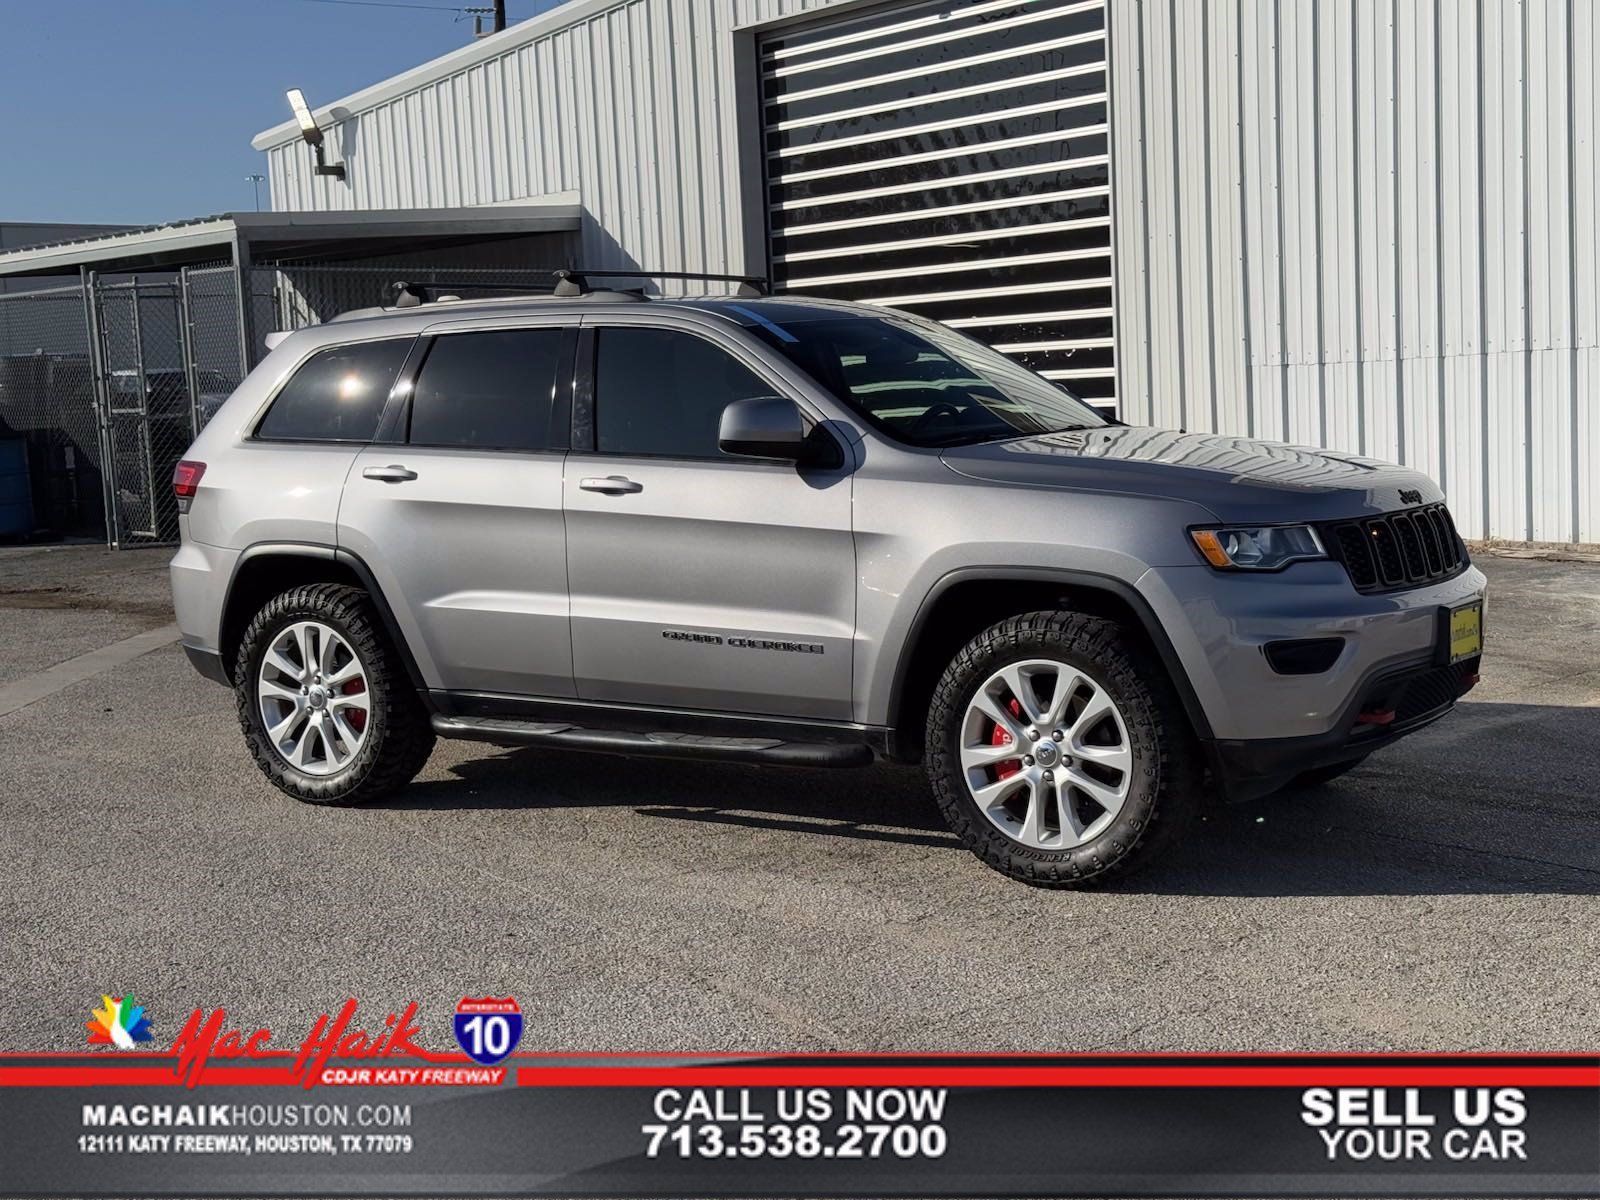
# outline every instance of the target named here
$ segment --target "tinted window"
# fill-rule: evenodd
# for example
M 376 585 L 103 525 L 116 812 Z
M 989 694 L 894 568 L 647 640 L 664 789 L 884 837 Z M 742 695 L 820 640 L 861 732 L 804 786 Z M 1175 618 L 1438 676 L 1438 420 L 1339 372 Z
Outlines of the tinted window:
M 702 458 L 718 457 L 718 428 L 722 410 L 735 399 L 774 395 L 775 390 L 719 347 L 697 336 L 668 330 L 639 328 L 606 328 L 599 331 L 595 391 L 597 449 L 604 453 Z
M 490 331 L 444 335 L 435 340 L 419 373 L 411 404 L 409 440 L 414 444 L 527 450 L 546 449 L 566 442 L 552 440 L 551 419 L 559 367 L 565 358 L 566 331 L 557 329 Z
M 391 388 L 412 344 L 412 338 L 401 338 L 336 347 L 319 352 L 303 364 L 278 395 L 256 432 L 259 438 L 331 441 L 369 441 L 374 435 Z

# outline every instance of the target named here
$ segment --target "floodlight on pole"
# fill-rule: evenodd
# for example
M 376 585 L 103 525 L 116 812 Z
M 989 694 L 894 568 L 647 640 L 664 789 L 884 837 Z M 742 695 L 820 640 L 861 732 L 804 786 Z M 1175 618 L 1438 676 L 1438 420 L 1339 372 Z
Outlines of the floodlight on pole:
M 294 88 L 287 91 L 286 96 L 302 137 L 313 150 L 315 158 L 315 173 L 320 176 L 328 176 L 345 179 L 345 168 L 343 164 L 329 164 L 325 161 L 324 134 L 318 125 L 300 89 Z
M 303 137 L 309 144 L 316 145 L 321 144 L 323 137 L 300 88 L 288 89 L 287 99 Z

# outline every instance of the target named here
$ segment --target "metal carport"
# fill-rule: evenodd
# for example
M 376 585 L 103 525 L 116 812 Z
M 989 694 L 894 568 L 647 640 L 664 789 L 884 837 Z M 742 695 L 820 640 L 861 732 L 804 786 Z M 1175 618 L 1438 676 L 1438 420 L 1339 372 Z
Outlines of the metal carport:
M 340 261 L 488 243 L 533 235 L 576 233 L 581 225 L 581 208 L 574 193 L 477 208 L 228 213 L 151 226 L 93 238 L 23 247 L 0 253 L 0 276 L 55 276 L 87 270 L 124 273 L 230 260 L 237 269 L 268 260 Z
M 467 208 L 225 214 L 0 252 L 0 277 L 37 280 L 41 289 L 0 295 L 0 436 L 26 440 L 36 530 L 150 544 L 175 540 L 176 514 L 167 501 L 166 475 L 220 399 L 264 353 L 263 334 L 320 320 L 342 309 L 375 303 L 392 279 L 484 278 L 511 286 L 574 260 L 583 213 L 574 193 L 567 193 L 508 204 Z

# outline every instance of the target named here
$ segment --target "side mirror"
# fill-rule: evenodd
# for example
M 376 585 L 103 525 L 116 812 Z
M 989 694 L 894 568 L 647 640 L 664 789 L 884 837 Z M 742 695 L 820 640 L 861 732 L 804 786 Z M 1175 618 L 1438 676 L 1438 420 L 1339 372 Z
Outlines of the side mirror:
M 800 410 L 791 400 L 774 395 L 733 401 L 724 408 L 719 422 L 719 448 L 726 454 L 758 458 L 800 461 L 808 456 L 807 434 Z

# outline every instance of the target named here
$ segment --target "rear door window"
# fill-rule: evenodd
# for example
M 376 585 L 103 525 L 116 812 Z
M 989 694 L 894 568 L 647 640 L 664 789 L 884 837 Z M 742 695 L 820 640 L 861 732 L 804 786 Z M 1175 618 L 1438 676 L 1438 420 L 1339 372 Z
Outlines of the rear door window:
M 409 442 L 418 445 L 514 450 L 560 449 L 566 445 L 565 430 L 553 429 L 559 376 L 568 356 L 569 333 L 563 328 L 535 328 L 446 334 L 437 337 L 420 369 L 411 400 Z
M 415 339 L 406 337 L 331 347 L 311 356 L 280 391 L 257 429 L 256 437 L 275 440 L 365 442 L 373 438 L 390 392 Z

